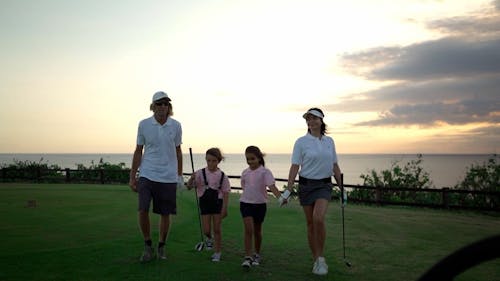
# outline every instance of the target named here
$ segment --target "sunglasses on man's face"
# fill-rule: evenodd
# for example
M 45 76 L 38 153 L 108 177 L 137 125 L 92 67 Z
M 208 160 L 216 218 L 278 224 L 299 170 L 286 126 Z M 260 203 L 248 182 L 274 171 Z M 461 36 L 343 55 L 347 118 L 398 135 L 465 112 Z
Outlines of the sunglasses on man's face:
M 154 104 L 157 106 L 163 106 L 161 105 L 165 106 L 168 106 L 169 104 L 169 102 L 159 102 Z

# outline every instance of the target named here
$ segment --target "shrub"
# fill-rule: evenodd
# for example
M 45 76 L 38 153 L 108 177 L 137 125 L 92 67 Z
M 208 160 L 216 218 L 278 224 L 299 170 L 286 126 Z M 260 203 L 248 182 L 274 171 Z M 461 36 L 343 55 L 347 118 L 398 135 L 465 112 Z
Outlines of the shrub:
M 456 189 L 476 191 L 496 192 L 500 192 L 500 163 L 497 162 L 498 158 L 498 155 L 493 155 L 488 161 L 481 164 L 474 165 L 474 164 L 469 167 L 463 180 L 455 186 Z M 462 194 L 456 195 L 456 199 L 465 205 L 477 207 L 500 207 L 500 199 L 498 195 L 482 194 Z
M 41 158 L 39 162 L 31 161 L 21 161 L 14 159 L 14 164 L 6 164 L 0 163 L 0 167 L 2 170 L 1 181 L 20 181 L 53 182 L 62 182 L 66 180 L 66 171 L 57 165 L 53 164 L 49 165 Z M 127 183 L 129 179 L 129 169 L 125 167 L 125 163 L 113 164 L 106 162 L 101 158 L 97 165 L 92 161 L 89 168 L 82 164 L 76 164 L 78 170 L 69 170 L 71 182 L 101 182 L 101 180 L 107 183 Z
M 412 160 L 408 162 L 401 168 L 399 161 L 395 161 L 391 164 L 391 168 L 388 170 L 382 170 L 379 175 L 375 170 L 371 170 L 370 174 L 363 174 L 359 177 L 363 179 L 363 185 L 382 187 L 412 188 L 429 188 L 433 186 L 428 173 L 420 166 L 423 161 L 421 153 L 416 160 Z
M 360 176 L 363 180 L 363 185 L 368 186 L 385 188 L 415 188 L 419 189 L 424 188 L 429 188 L 433 187 L 432 181 L 430 180 L 429 173 L 424 170 L 421 166 L 423 161 L 421 153 L 419 154 L 416 159 L 409 161 L 403 166 L 401 166 L 399 161 L 395 161 L 391 164 L 391 168 L 377 172 L 376 170 L 372 170 L 367 174 L 361 174 Z M 427 200 L 413 191 L 400 191 L 383 189 L 381 200 L 387 200 L 399 202 L 405 202 L 409 201 L 414 202 L 421 202 Z M 349 193 L 350 197 L 362 200 L 375 200 L 376 196 L 374 190 L 360 189 L 355 189 Z
M 102 157 L 96 165 L 93 160 L 88 168 L 82 164 L 77 164 L 77 171 L 73 172 L 71 176 L 72 181 L 76 181 L 93 182 L 91 181 L 99 182 L 101 179 L 101 172 L 104 171 L 103 176 L 103 181 L 110 183 L 127 183 L 129 179 L 129 170 L 124 162 L 117 164 L 112 164 L 108 162 L 104 162 Z
M 62 169 L 57 165 L 53 164 L 49 164 L 43 161 L 43 156 L 38 162 L 25 160 L 26 161 L 22 161 L 15 159 L 13 160 L 14 164 L 0 164 L 0 168 L 1 168 L 4 174 L 2 177 L 5 180 L 31 180 L 47 182 L 55 182 L 61 180 L 63 177 L 62 173 L 57 170 Z
M 460 189 L 480 191 L 500 191 L 500 163 L 497 163 L 498 156 L 495 155 L 482 164 L 474 165 L 474 164 L 469 167 L 464 178 L 460 183 L 455 186 L 455 188 Z

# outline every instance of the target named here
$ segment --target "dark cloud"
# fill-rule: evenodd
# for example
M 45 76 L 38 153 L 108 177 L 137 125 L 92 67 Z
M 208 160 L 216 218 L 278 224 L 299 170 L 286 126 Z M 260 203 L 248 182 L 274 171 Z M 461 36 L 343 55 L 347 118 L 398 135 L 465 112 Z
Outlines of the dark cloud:
M 427 23 L 427 28 L 440 31 L 448 35 L 467 36 L 467 37 L 478 38 L 492 36 L 498 36 L 500 32 L 500 19 L 499 15 L 500 11 L 500 0 L 498 0 L 492 4 L 496 5 L 496 10 L 488 9 L 474 13 L 468 16 L 461 16 L 436 20 Z
M 363 75 L 372 80 L 411 80 L 415 81 L 422 80 L 433 80 L 443 78 L 462 77 L 493 73 L 500 73 L 500 38 L 487 41 L 470 41 L 466 38 L 448 37 L 439 40 L 421 43 L 399 48 L 392 47 L 388 48 L 380 48 L 357 54 L 345 55 L 342 59 L 345 67 L 358 75 Z M 356 70 L 359 66 L 361 70 Z
M 406 81 L 389 86 L 363 93 L 354 94 L 344 98 L 337 104 L 332 104 L 325 107 L 329 110 L 349 112 L 356 111 L 379 111 L 393 107 L 394 105 L 409 104 L 427 104 L 446 103 L 448 104 L 471 99 L 476 100 L 487 100 L 498 104 L 500 92 L 500 74 L 489 76 L 485 75 L 481 77 L 473 77 L 458 79 L 446 79 L 412 82 L 414 81 Z
M 445 123 L 454 125 L 465 124 L 473 122 L 477 122 L 500 123 L 500 116 L 494 114 L 495 111 L 499 109 L 500 103 L 492 103 L 487 100 L 465 100 L 454 103 L 446 104 L 441 102 L 437 103 L 425 103 L 412 105 L 408 104 L 400 105 L 396 105 L 387 111 L 380 114 L 380 119 L 358 123 L 357 125 L 367 126 L 388 125 L 416 125 L 427 126 L 436 125 L 440 123 Z
M 379 112 L 379 117 L 374 120 L 366 120 L 355 125 L 366 126 L 403 126 L 407 125 L 436 126 L 444 123 L 449 124 L 487 123 L 497 127 L 500 122 L 500 0 L 493 2 L 497 10 L 487 13 L 479 12 L 468 16 L 451 18 L 429 22 L 428 27 L 447 34 L 447 36 L 437 40 L 422 42 L 403 47 L 381 47 L 344 55 L 341 60 L 345 68 L 350 72 L 368 79 L 393 83 L 388 86 L 362 93 L 353 94 L 341 100 L 340 103 L 327 106 L 328 110 L 353 112 L 362 111 Z

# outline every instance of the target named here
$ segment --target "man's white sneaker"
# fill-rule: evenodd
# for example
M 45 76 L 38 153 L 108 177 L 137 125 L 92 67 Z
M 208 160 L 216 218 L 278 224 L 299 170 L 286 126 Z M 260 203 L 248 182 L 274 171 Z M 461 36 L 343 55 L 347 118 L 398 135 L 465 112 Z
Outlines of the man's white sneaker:
M 167 259 L 165 250 L 165 246 L 161 247 L 158 247 L 157 254 L 157 258 L 163 260 Z
M 140 256 L 140 261 L 144 263 L 147 262 L 151 261 L 153 259 L 154 251 L 152 247 L 150 246 L 145 245 L 143 253 L 141 257 Z

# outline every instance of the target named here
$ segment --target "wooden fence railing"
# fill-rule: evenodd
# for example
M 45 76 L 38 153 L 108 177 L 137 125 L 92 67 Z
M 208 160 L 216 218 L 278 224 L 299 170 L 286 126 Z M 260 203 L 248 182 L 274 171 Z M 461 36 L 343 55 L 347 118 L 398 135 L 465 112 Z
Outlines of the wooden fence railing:
M 433 189 L 427 188 L 411 188 L 379 187 L 344 184 L 344 186 L 348 192 L 348 201 L 351 203 L 360 203 L 382 205 L 394 205 L 437 208 L 482 210 L 500 212 L 500 192 L 496 191 L 480 191 L 451 189 L 446 187 Z M 2 168 L 0 172 L 0 182 L 21 182 L 25 181 L 41 183 L 41 182 L 58 183 L 86 183 L 109 184 L 128 184 L 130 169 L 110 170 L 101 169 L 97 170 L 57 169 L 22 169 Z M 340 192 L 337 188 L 332 193 L 332 200 L 336 200 L 340 198 Z M 276 178 L 277 182 L 287 182 L 288 179 Z M 229 179 L 240 179 L 240 176 L 234 176 L 229 175 Z M 236 186 L 232 186 L 232 190 L 241 190 L 241 187 Z M 185 177 L 191 175 L 191 173 L 184 173 Z

